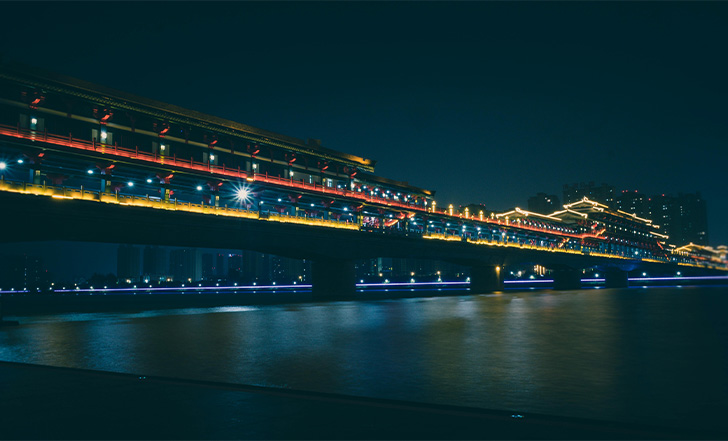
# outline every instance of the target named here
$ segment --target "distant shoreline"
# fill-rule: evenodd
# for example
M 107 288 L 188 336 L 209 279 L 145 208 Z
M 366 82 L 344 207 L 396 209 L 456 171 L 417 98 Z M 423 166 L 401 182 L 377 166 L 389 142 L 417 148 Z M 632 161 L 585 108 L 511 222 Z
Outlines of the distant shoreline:
M 478 295 L 470 292 L 469 285 L 444 286 L 436 289 L 432 287 L 406 287 L 394 285 L 391 289 L 383 287 L 359 289 L 354 296 L 319 299 L 315 299 L 309 287 L 293 288 L 270 288 L 254 290 L 236 291 L 225 289 L 205 291 L 190 289 L 191 293 L 168 290 L 151 291 L 143 290 L 122 293 L 97 290 L 93 292 L 84 292 L 1 294 L 3 317 L 29 316 L 38 314 L 82 312 L 142 311 L 159 309 L 206 308 L 229 306 L 268 305 L 295 303 L 346 301 L 366 301 L 408 298 Z M 725 287 L 728 291 L 728 284 L 723 280 L 704 280 L 699 283 L 681 284 L 662 281 L 647 281 L 631 284 L 630 288 L 655 287 Z M 550 284 L 536 283 L 506 284 L 505 293 L 541 291 L 553 291 Z M 596 283 L 585 282 L 582 289 L 608 289 Z

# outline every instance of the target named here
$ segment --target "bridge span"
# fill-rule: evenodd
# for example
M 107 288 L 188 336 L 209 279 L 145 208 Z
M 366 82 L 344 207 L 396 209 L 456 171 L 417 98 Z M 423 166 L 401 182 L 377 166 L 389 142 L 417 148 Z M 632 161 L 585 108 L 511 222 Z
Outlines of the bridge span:
M 272 216 L 268 213 L 243 210 L 239 212 L 221 207 L 162 201 L 150 202 L 151 206 L 135 205 L 122 195 L 93 192 L 70 191 L 51 187 L 28 187 L 23 191 L 12 191 L 9 183 L 0 181 L 0 206 L 13 208 L 4 212 L 3 218 L 13 230 L 1 237 L 3 242 L 18 241 L 63 240 L 196 247 L 245 249 L 312 261 L 314 295 L 319 298 L 351 295 L 355 288 L 354 260 L 378 257 L 420 258 L 442 260 L 470 267 L 472 292 L 486 292 L 502 290 L 505 268 L 512 265 L 539 264 L 552 269 L 557 290 L 580 288 L 581 268 L 598 267 L 605 275 L 607 286 L 617 287 L 627 286 L 627 271 L 637 268 L 662 271 L 669 267 L 676 269 L 685 267 L 675 262 L 665 263 L 561 251 L 518 244 L 465 240 L 428 240 L 420 234 L 394 234 L 376 231 L 363 231 L 357 228 L 290 222 L 284 217 Z
M 17 65 L 0 65 L 0 201 L 3 223 L 10 228 L 0 241 L 65 239 L 69 240 L 255 250 L 289 257 L 311 259 L 316 296 L 345 295 L 354 291 L 354 260 L 377 257 L 412 257 L 448 261 L 470 267 L 472 291 L 483 292 L 502 289 L 504 267 L 532 263 L 551 268 L 557 289 L 579 288 L 581 269 L 594 266 L 606 275 L 606 286 L 627 286 L 627 272 L 633 268 L 727 272 L 726 247 L 713 248 L 689 244 L 672 244 L 655 223 L 584 198 L 548 215 L 517 209 L 504 213 L 491 212 L 481 205 L 458 209 L 437 204 L 434 191 L 375 175 L 376 161 L 324 147 L 318 139 L 305 141 L 52 73 Z

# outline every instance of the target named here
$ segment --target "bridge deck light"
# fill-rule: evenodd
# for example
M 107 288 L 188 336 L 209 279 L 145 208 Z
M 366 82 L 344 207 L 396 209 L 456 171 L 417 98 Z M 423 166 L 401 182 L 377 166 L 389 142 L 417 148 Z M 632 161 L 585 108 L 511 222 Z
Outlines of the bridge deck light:
M 4 162 L 0 162 L 0 170 L 5 170 L 7 166 L 8 165 Z
M 129 187 L 133 187 L 134 185 L 134 183 L 130 181 L 129 180 L 128 185 Z
M 90 169 L 88 170 L 87 171 L 88 174 L 92 174 L 95 172 L 91 169 Z
M 202 190 L 202 186 L 198 185 L 197 187 L 196 185 L 196 190 L 200 191 Z
M 18 159 L 17 162 L 19 164 L 23 164 L 24 162 L 24 160 L 22 159 Z
M 150 178 L 147 178 L 146 181 L 147 183 L 151 183 L 154 181 Z

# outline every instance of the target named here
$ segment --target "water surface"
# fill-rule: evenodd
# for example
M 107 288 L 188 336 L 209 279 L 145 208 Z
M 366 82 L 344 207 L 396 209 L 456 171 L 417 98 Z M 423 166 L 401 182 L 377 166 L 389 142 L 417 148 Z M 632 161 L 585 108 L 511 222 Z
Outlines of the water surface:
M 728 430 L 724 415 L 728 413 L 728 287 L 683 288 L 596 289 L 566 292 L 540 291 L 451 297 L 155 311 L 137 313 L 61 314 L 20 318 L 22 325 L 0 330 L 0 360 L 290 388 L 357 395 L 610 420 L 711 429 Z

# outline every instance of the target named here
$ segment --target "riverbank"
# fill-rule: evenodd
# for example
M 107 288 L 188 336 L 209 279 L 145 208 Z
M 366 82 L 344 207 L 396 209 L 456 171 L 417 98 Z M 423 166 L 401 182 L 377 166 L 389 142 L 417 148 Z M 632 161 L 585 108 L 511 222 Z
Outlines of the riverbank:
M 436 405 L 255 386 L 43 366 L 18 363 L 0 362 L 0 386 L 3 391 L 0 412 L 3 416 L 2 439 L 722 439 L 726 434 L 680 430 L 643 425 L 617 423 L 464 407 Z

